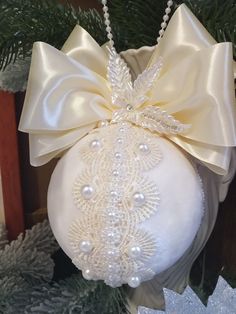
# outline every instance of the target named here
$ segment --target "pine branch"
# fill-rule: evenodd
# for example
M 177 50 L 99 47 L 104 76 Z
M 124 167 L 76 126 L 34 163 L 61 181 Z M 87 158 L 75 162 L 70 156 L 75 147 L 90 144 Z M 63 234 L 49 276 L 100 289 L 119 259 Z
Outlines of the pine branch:
M 84 11 L 78 10 L 77 12 L 70 4 L 61 5 L 55 0 L 0 0 L 0 69 L 4 68 L 9 64 L 16 61 L 17 58 L 24 58 L 31 55 L 32 46 L 35 41 L 44 41 L 60 49 L 76 24 L 79 23 L 95 36 L 100 43 L 105 41 L 105 32 L 102 19 L 98 13 L 94 10 Z
M 117 45 L 118 50 L 125 50 L 129 48 L 137 48 L 145 45 L 150 46 L 156 44 L 156 40 L 166 5 L 166 0 L 146 0 L 145 2 L 141 0 L 109 0 L 110 13 L 110 17 L 113 25 L 117 26 L 119 30 L 115 41 Z M 174 3 L 174 8 L 172 11 L 181 3 L 185 3 L 198 18 L 212 35 L 218 42 L 225 41 L 230 41 L 234 43 L 234 55 L 236 58 L 236 26 L 235 22 L 236 18 L 236 4 L 234 0 L 229 0 L 225 1 L 221 0 L 176 0 Z
M 108 287 L 104 284 L 91 281 L 90 282 L 83 279 L 79 273 L 57 283 L 55 282 L 50 285 L 46 284 L 35 287 L 30 290 L 28 289 L 20 291 L 12 296 L 11 300 L 11 304 L 7 304 L 8 310 L 7 314 L 10 313 L 27 314 L 31 314 L 35 313 L 40 314 L 45 314 L 49 313 L 58 314 L 64 313 L 67 314 L 71 313 L 76 314 L 95 314 L 99 313 L 106 314 L 124 314 L 129 312 L 125 309 L 126 299 L 123 290 L 119 289 L 113 289 Z
M 24 58 L 31 55 L 32 44 L 36 41 L 43 41 L 48 43 L 55 47 L 60 49 L 74 27 L 78 23 L 86 29 L 97 40 L 99 44 L 103 44 L 106 40 L 105 28 L 103 23 L 103 19 L 96 10 L 92 10 L 84 11 L 79 9 L 75 10 L 70 4 L 62 5 L 55 0 L 0 0 L 0 69 L 4 68 L 9 64 L 16 61 L 19 58 Z M 115 38 L 116 46 L 118 51 L 130 48 L 136 48 L 145 45 L 155 45 L 156 39 L 166 4 L 166 0 L 129 0 L 113 0 L 109 2 L 111 20 Z M 225 1 L 219 0 L 175 0 L 175 7 L 182 2 L 186 3 L 217 41 L 230 41 L 234 43 L 234 54 L 236 57 L 236 28 L 235 24 L 236 14 L 236 5 L 234 0 L 229 0 Z
M 0 251 L 0 279 L 7 275 L 12 276 L 20 277 L 29 283 L 38 283 L 51 280 L 53 275 L 54 264 L 53 260 L 49 258 L 51 253 L 55 251 L 58 247 L 50 229 L 48 222 L 46 221 L 33 227 L 31 231 L 26 231 L 25 237 L 21 234 L 17 239 L 4 247 L 4 250 Z
M 32 46 L 35 41 L 44 41 L 59 49 L 61 48 L 72 30 L 77 23 L 86 29 L 99 44 L 103 44 L 107 40 L 106 37 L 103 19 L 96 10 L 92 10 L 84 11 L 79 9 L 75 10 L 70 4 L 62 5 L 55 0 L 0 0 L 0 69 L 5 71 L 0 73 L 0 88 L 6 90 L 14 92 L 25 89 L 29 64 L 26 60 L 30 60 Z M 109 2 L 110 15 L 117 51 L 125 50 L 129 48 L 137 48 L 141 46 L 151 46 L 156 44 L 156 39 L 162 20 L 163 13 L 166 5 L 166 0 L 126 0 L 113 0 Z M 234 57 L 236 57 L 236 4 L 234 0 L 176 0 L 174 7 L 184 2 L 193 12 L 218 42 L 225 41 L 233 42 L 233 47 Z
M 24 239 L 22 244 L 24 249 L 32 249 L 33 246 L 37 251 L 46 253 L 51 255 L 52 254 L 57 250 L 59 249 L 59 246 L 51 230 L 48 220 L 46 220 L 41 223 L 39 223 L 34 226 L 33 226 L 31 230 L 27 230 L 25 233 Z
M 24 91 L 26 88 L 31 59 L 28 55 L 25 59 L 19 59 L 19 58 L 13 63 L 11 63 L 6 66 L 4 71 L 0 71 L 0 90 L 6 91 L 10 92 L 15 93 L 19 91 Z M 0 247 L 1 249 L 1 245 L 0 243 Z

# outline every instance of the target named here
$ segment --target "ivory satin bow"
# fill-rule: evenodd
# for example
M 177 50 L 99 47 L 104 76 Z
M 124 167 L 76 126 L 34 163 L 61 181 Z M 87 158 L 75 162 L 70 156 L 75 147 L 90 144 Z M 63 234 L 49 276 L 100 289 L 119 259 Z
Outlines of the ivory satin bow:
M 161 55 L 163 62 L 163 67 L 159 76 L 149 94 L 149 98 L 142 106 L 157 106 L 172 115 L 182 123 L 191 125 L 187 132 L 181 135 L 167 135 L 169 139 L 197 158 L 213 171 L 222 175 L 227 173 L 229 165 L 231 150 L 236 143 L 235 121 L 236 117 L 234 98 L 233 63 L 232 48 L 231 43 L 217 43 L 185 5 L 181 5 L 174 14 L 159 45 L 155 47 L 148 66 L 152 66 Z M 98 121 L 110 119 L 115 109 L 111 102 L 111 91 L 107 78 L 107 71 L 108 55 L 82 27 L 76 26 L 60 52 L 46 43 L 38 42 L 34 44 L 26 97 L 19 127 L 21 131 L 28 132 L 30 136 L 30 156 L 31 164 L 35 166 L 43 165 L 72 146 L 80 139 L 97 126 Z

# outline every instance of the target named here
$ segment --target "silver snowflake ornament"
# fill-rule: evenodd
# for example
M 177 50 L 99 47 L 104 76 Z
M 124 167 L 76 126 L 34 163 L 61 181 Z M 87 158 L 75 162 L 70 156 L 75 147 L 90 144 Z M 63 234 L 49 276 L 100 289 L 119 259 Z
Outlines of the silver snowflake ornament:
M 221 277 L 219 277 L 216 287 L 212 295 L 209 297 L 208 302 L 206 307 L 204 306 L 198 297 L 188 285 L 185 290 L 181 295 L 173 291 L 164 288 L 164 294 L 166 307 L 165 311 L 154 310 L 143 307 L 139 307 L 138 314 L 190 314 L 236 314 L 236 290 L 229 286 L 229 284 Z

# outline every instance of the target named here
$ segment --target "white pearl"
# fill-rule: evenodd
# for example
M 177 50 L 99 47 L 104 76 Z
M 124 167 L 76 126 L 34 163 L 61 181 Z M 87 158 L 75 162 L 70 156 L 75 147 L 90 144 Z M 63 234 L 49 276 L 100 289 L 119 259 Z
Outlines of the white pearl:
M 112 198 L 114 198 L 118 196 L 118 192 L 113 190 L 109 192 L 111 193 L 110 194 Z
M 118 231 L 108 230 L 106 233 L 106 237 L 108 241 L 113 241 L 111 242 L 118 243 L 120 240 L 121 236 L 119 232 Z
M 92 186 L 88 185 L 84 185 L 81 190 L 81 193 L 84 199 L 89 200 L 93 197 L 94 193 L 94 190 Z
M 109 17 L 109 13 L 106 12 L 105 14 L 104 12 L 104 16 L 107 20 Z
M 163 29 L 166 28 L 167 24 L 166 22 L 162 22 L 161 25 L 161 26 Z
M 119 171 L 118 170 L 114 170 L 113 169 L 112 174 L 114 177 L 118 177 L 119 175 Z
M 129 248 L 129 255 L 130 257 L 136 259 L 134 258 L 139 258 L 141 256 L 142 252 L 142 251 L 141 247 L 137 246 L 133 246 Z
M 117 159 L 121 159 L 122 155 L 120 152 L 116 152 L 115 155 L 116 160 Z
M 102 4 L 105 5 L 107 4 L 107 0 L 102 0 Z
M 115 274 L 110 274 L 106 280 L 105 279 L 105 283 L 114 288 L 120 285 L 120 277 Z
M 110 32 L 111 30 L 110 26 L 108 25 L 110 25 L 110 21 L 109 20 L 105 20 L 105 24 L 107 27 L 106 28 L 107 32 Z M 108 29 L 109 29 L 109 30 L 108 31 Z
M 87 269 L 82 272 L 83 277 L 87 280 L 91 280 L 92 278 L 92 274 L 90 270 L 91 269 Z
M 168 14 L 172 11 L 171 10 L 170 8 L 166 8 L 165 10 L 166 14 Z
M 86 253 L 90 253 L 92 251 L 93 247 L 92 243 L 88 240 L 83 240 L 82 242 L 81 240 L 79 247 L 82 252 Z
M 164 33 L 164 30 L 162 28 L 159 32 L 159 34 L 161 37 Z
M 113 37 L 111 33 L 110 33 L 107 35 L 108 39 L 112 39 Z
M 119 251 L 116 249 L 110 249 L 107 251 L 107 255 L 109 258 L 116 259 L 119 257 Z
M 119 214 L 116 212 L 112 212 L 112 211 L 108 213 L 108 219 L 109 219 L 111 223 L 115 224 L 119 223 L 120 219 Z
M 109 124 L 107 120 L 103 120 L 98 123 L 98 127 L 104 127 L 108 125 Z
M 135 205 L 139 205 L 139 206 L 144 204 L 145 202 L 145 195 L 143 193 L 139 192 L 135 192 L 133 195 L 133 201 Z
M 117 264 L 109 264 L 108 267 L 107 266 L 109 272 L 111 272 L 115 274 L 119 273 L 120 269 L 119 264 L 115 263 Z
M 168 15 L 165 15 L 164 14 L 163 19 L 165 22 L 169 20 L 169 16 Z
M 97 150 L 101 148 L 101 142 L 98 140 L 97 139 L 93 140 L 90 144 L 90 148 L 93 150 Z
M 173 2 L 174 1 L 170 0 L 167 2 L 167 6 L 169 6 L 169 7 L 173 5 Z
M 92 186 L 90 185 L 84 185 L 81 190 L 81 193 L 83 197 L 85 200 L 89 200 L 93 197 L 94 193 L 94 190 Z
M 139 150 L 141 153 L 145 153 L 145 154 L 150 152 L 149 146 L 148 145 L 144 143 L 140 143 L 139 146 Z
M 123 139 L 122 138 L 118 138 L 117 141 L 118 144 L 122 144 L 123 143 Z
M 128 285 L 133 288 L 135 288 L 139 286 L 140 284 L 140 278 L 137 276 L 134 276 L 130 277 L 128 281 Z

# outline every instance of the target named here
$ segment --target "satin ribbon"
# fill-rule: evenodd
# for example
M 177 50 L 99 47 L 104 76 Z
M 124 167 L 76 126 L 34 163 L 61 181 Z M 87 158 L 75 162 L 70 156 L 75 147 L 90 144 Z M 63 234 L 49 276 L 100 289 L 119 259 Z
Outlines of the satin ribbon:
M 213 171 L 222 175 L 226 174 L 228 170 L 231 151 L 231 147 L 236 146 L 234 93 L 232 43 L 217 43 L 185 5 L 181 5 L 176 11 L 171 19 L 163 37 L 158 46 L 155 47 L 149 62 L 149 66 L 155 63 L 160 56 L 163 58 L 163 68 L 152 89 L 149 93 L 149 98 L 142 106 L 157 106 L 164 110 L 182 123 L 191 125 L 190 129 L 182 135 L 168 135 L 169 139 L 202 162 Z M 108 55 L 82 27 L 76 26 L 60 52 L 46 43 L 38 42 L 34 44 L 26 97 L 19 127 L 21 131 L 28 132 L 30 136 L 30 156 L 31 164 L 35 166 L 43 165 L 66 150 L 96 127 L 98 122 L 102 120 L 110 119 L 115 109 L 111 102 L 111 90 L 106 78 L 107 72 Z

